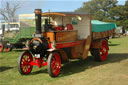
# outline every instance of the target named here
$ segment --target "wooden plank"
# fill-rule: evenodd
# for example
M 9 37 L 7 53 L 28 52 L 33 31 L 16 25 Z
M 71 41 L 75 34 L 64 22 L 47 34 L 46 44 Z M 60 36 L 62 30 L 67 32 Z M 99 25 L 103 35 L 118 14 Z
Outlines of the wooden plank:
M 56 41 L 57 43 L 62 42 L 75 41 L 77 40 L 77 31 L 57 31 L 59 32 L 55 31 L 57 32 L 44 32 L 43 31 L 42 36 L 44 36 L 50 39 L 50 42 L 53 42 L 56 38 Z
M 77 31 L 69 31 L 67 32 L 56 32 L 56 42 L 62 42 L 73 41 L 77 40 Z
M 83 52 L 82 57 L 82 59 L 86 59 L 88 55 L 88 52 L 90 48 L 91 42 L 91 36 L 88 36 L 87 40 L 86 40 Z
M 53 42 L 55 40 L 55 36 L 54 32 L 44 32 L 42 35 L 50 39 L 50 42 Z
M 96 41 L 92 41 L 91 44 L 91 48 L 99 48 L 100 44 L 100 42 L 99 44 L 100 40 L 94 40 Z
M 84 43 L 80 44 L 76 46 L 72 47 L 72 59 L 76 59 L 81 58 L 83 51 L 84 47 Z M 85 41 L 86 41 L 86 40 L 85 39 Z
M 65 61 L 69 61 L 69 59 L 65 51 L 61 49 L 57 50 L 60 52 L 62 59 L 63 60 Z
M 93 32 L 92 35 L 93 40 L 104 38 L 111 36 L 114 34 L 114 29 L 110 30 L 102 32 Z

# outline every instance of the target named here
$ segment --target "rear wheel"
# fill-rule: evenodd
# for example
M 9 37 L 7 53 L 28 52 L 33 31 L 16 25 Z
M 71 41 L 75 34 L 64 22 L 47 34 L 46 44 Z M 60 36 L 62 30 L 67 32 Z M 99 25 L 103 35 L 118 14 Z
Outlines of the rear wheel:
M 92 51 L 92 54 L 95 58 L 95 60 L 100 61 L 105 61 L 107 59 L 108 53 L 108 42 L 105 40 L 101 40 L 100 44 L 100 48 L 98 49 L 94 49 L 90 50 Z
M 11 47 L 7 47 L 7 49 L 5 46 L 4 50 L 8 52 L 12 50 L 12 48 Z
M 59 75 L 61 67 L 61 59 L 59 54 L 55 52 L 56 53 L 50 53 L 48 57 L 48 72 L 51 77 L 55 77 Z
M 18 70 L 20 73 L 25 75 L 30 73 L 32 69 L 32 68 L 34 66 L 30 65 L 30 62 L 34 61 L 33 60 L 33 58 L 31 54 L 29 53 L 31 52 L 25 51 L 27 52 L 23 52 L 19 57 L 18 64 Z
M 0 52 L 3 52 L 4 47 L 2 43 L 0 43 Z

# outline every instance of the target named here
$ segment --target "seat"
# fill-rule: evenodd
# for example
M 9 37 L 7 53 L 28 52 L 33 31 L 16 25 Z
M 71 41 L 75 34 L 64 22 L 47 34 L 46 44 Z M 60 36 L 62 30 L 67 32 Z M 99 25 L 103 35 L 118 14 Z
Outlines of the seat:
M 73 30 L 73 28 L 72 24 L 67 24 L 67 30 Z
M 56 31 L 60 31 L 64 30 L 64 27 L 62 26 L 58 26 L 54 28 L 56 28 Z

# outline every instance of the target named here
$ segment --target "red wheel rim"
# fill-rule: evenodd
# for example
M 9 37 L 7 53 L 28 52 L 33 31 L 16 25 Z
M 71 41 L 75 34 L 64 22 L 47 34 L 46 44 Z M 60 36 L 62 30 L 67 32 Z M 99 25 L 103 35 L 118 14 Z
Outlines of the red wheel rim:
M 57 76 L 59 74 L 61 67 L 61 60 L 59 54 L 55 53 L 52 58 L 51 65 L 52 72 L 54 76 Z
M 5 51 L 10 51 L 10 48 L 4 48 Z
M 100 52 L 101 60 L 104 61 L 107 59 L 108 53 L 108 44 L 106 40 L 103 40 L 101 43 Z
M 31 63 L 33 61 L 32 56 L 30 53 L 25 53 L 22 57 L 21 61 L 21 65 L 22 71 L 23 71 L 25 75 L 26 74 L 30 73 L 32 69 L 32 65 L 30 65 L 30 61 Z
M 0 52 L 4 51 L 3 50 L 3 46 L 0 42 Z

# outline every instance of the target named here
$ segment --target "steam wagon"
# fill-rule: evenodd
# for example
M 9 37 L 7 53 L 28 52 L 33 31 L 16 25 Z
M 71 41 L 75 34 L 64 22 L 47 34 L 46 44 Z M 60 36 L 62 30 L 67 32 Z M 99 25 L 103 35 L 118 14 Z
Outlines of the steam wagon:
M 33 14 L 22 14 L 20 15 L 19 16 L 19 22 L 3 23 L 2 24 L 2 39 L 0 39 L 0 52 L 3 52 L 3 50 L 6 51 L 11 51 L 13 47 L 14 48 L 22 48 L 26 46 L 27 46 L 27 45 L 32 38 L 32 35 L 35 31 L 35 17 L 34 19 L 35 15 Z
M 34 13 L 35 13 L 36 31 L 33 35 L 33 39 L 30 42 L 29 46 L 29 50 L 24 52 L 19 56 L 18 63 L 18 70 L 21 74 L 25 75 L 30 73 L 31 72 L 34 65 L 38 66 L 40 68 L 44 66 L 48 66 L 48 72 L 51 77 L 55 77 L 59 75 L 61 69 L 61 65 L 64 61 L 68 61 L 71 59 L 86 59 L 88 55 L 89 50 L 93 56 L 94 56 L 96 60 L 100 61 L 104 61 L 107 59 L 109 47 L 108 46 L 108 40 L 110 36 L 112 36 L 116 27 L 117 26 L 113 23 L 109 23 L 103 22 L 96 20 L 91 20 L 91 19 L 90 15 L 82 13 L 66 12 L 52 12 L 42 13 L 41 9 L 36 9 Z M 42 28 L 41 26 L 41 17 L 48 17 L 44 19 L 45 23 Z

